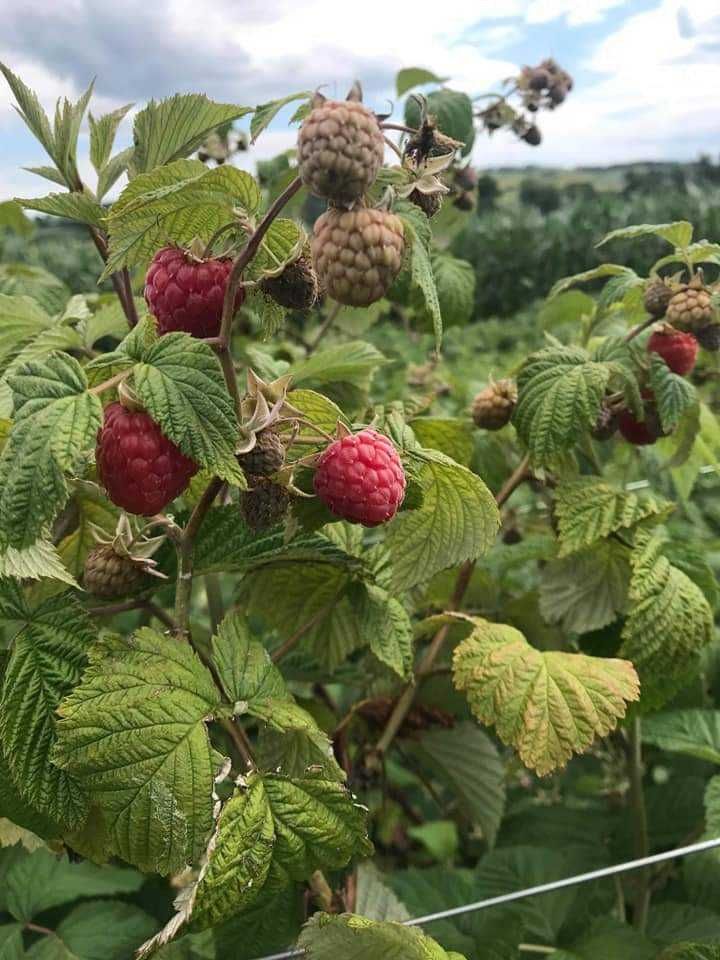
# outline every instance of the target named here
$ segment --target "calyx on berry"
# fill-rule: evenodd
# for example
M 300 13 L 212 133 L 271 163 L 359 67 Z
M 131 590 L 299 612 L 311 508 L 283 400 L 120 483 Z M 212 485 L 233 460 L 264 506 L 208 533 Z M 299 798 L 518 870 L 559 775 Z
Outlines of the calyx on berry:
M 84 566 L 83 585 L 93 595 L 106 599 L 117 599 L 139 592 L 148 584 L 148 575 L 166 580 L 166 575 L 159 571 L 153 556 L 166 540 L 164 535 L 150 538 L 144 535 L 144 528 L 135 529 L 128 516 L 122 512 L 114 536 L 108 540 L 105 531 L 93 526 L 91 531 L 97 544 L 89 553 Z

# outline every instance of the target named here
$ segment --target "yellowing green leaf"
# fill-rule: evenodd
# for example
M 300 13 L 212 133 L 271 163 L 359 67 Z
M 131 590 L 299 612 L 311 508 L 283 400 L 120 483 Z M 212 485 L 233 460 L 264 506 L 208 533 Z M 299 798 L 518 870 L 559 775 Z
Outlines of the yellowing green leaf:
M 556 651 L 542 652 L 531 647 L 520 632 L 512 627 L 476 618 L 464 618 L 473 624 L 473 633 L 456 648 L 454 655 L 454 686 L 466 693 L 472 712 L 482 723 L 494 725 L 501 740 L 516 749 L 523 763 L 541 775 L 563 767 L 574 753 L 585 752 L 597 737 L 607 735 L 625 714 L 627 703 L 639 699 L 639 682 L 632 663 L 617 659 L 605 659 Z
M 662 540 L 660 536 L 639 531 L 635 539 L 635 548 L 631 554 L 632 576 L 629 589 L 629 611 L 623 630 L 620 654 L 633 662 L 640 676 L 643 692 L 642 706 L 646 709 L 657 709 L 685 683 L 700 651 L 715 636 L 712 610 L 698 586 L 661 554 Z
M 387 960 L 464 960 L 457 954 L 449 954 L 437 943 L 416 927 L 408 927 L 392 921 L 374 921 L 367 918 L 350 914 L 335 915 L 318 913 L 307 923 L 298 941 L 298 946 L 304 951 L 309 960 L 368 960 L 381 957 Z

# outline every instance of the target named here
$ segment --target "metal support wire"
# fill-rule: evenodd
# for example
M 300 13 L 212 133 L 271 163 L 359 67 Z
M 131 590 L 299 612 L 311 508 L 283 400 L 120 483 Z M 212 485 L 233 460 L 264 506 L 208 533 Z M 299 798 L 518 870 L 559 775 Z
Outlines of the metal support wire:
M 642 868 L 673 859 L 720 847 L 720 837 L 713 839 L 699 842 L 646 857 L 599 869 L 476 902 L 452 908 L 404 921 L 404 925 L 415 926 L 470 913 L 502 904 L 551 892 L 568 887 Z M 262 957 L 256 960 L 288 960 L 304 955 L 304 950 L 292 949 L 288 951 Z

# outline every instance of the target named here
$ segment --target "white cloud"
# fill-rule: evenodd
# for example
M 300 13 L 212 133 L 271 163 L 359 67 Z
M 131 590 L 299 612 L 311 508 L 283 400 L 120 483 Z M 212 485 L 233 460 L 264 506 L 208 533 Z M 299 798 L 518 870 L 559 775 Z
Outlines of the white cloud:
M 627 5 L 627 0 L 531 0 L 528 6 L 525 18 L 528 24 L 546 23 L 564 16 L 569 25 L 573 26 L 596 22 L 602 20 L 607 11 L 620 6 Z

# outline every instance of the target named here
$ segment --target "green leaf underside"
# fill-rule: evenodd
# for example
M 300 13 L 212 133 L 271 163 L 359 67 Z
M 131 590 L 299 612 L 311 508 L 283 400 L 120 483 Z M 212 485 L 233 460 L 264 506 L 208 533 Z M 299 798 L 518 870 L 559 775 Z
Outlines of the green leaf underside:
M 15 639 L 0 693 L 0 742 L 17 790 L 36 810 L 67 826 L 81 824 L 88 810 L 86 791 L 75 775 L 57 767 L 52 758 L 57 733 L 56 710 L 63 697 L 69 693 L 80 679 L 87 651 L 96 636 L 91 622 L 71 594 L 65 593 L 46 600 L 33 610 L 23 605 L 12 611 L 9 604 L 18 604 L 7 590 L 0 602 L 0 613 L 23 624 Z
M 653 714 L 643 719 L 642 734 L 644 742 L 667 751 L 676 752 L 720 765 L 720 711 L 705 709 L 686 709 Z
M 618 615 L 625 610 L 630 569 L 627 548 L 614 541 L 601 541 L 592 547 L 558 560 L 551 561 L 543 568 L 540 593 L 540 610 L 544 619 L 550 623 L 560 623 L 567 632 L 584 633 L 602 628 L 615 620 Z
M 106 816 L 113 851 L 137 867 L 165 874 L 177 870 L 200 854 L 212 825 L 213 758 L 204 721 L 211 716 L 219 701 L 211 676 L 189 647 L 144 627 L 130 638 L 106 637 L 90 649 L 90 663 L 79 686 L 66 698 L 59 710 L 57 762 L 77 776 Z
M 605 736 L 625 714 L 627 703 L 639 699 L 639 683 L 632 663 L 617 659 L 605 659 L 556 651 L 542 652 L 531 647 L 520 632 L 512 627 L 464 617 L 474 624 L 473 633 L 456 648 L 454 656 L 454 680 L 456 687 L 466 693 L 472 712 L 482 723 L 494 725 L 501 741 L 516 748 L 522 762 L 542 775 L 564 766 L 573 754 L 585 751 L 598 736 Z

